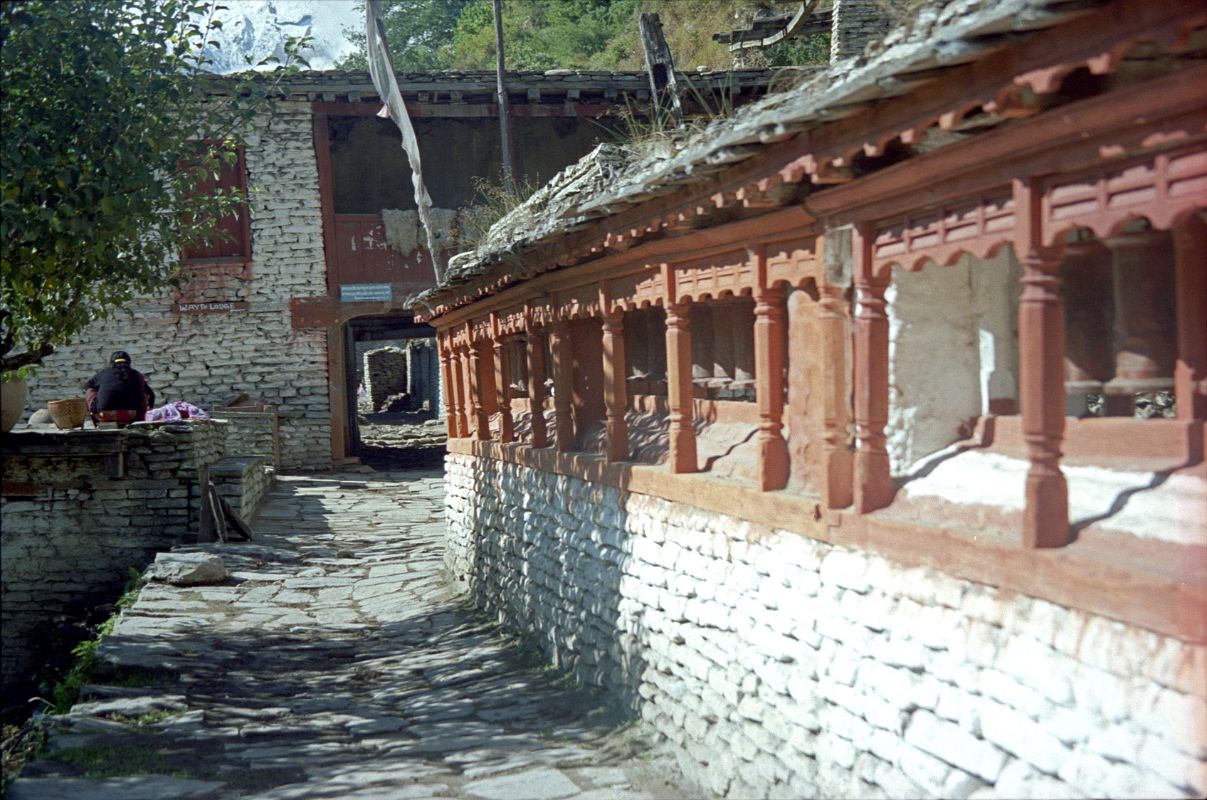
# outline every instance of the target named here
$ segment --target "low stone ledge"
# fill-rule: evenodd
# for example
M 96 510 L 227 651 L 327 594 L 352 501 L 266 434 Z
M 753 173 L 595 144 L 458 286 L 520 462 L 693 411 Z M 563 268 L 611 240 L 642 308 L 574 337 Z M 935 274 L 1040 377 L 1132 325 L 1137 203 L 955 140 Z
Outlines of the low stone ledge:
M 275 470 L 270 466 L 268 456 L 233 456 L 221 459 L 209 467 L 210 479 L 219 493 L 245 521 L 250 522 L 257 512 L 266 494 L 274 481 Z

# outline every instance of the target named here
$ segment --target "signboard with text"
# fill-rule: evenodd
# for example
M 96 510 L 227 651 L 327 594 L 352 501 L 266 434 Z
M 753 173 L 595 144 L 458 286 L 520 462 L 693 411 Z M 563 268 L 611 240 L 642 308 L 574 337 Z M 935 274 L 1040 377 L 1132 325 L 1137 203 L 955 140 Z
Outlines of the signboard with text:
M 390 302 L 392 298 L 392 285 L 388 283 L 376 283 L 372 284 L 340 284 L 340 302 Z
M 229 313 L 233 311 L 247 309 L 250 304 L 246 301 L 211 301 L 207 302 L 183 302 L 172 305 L 171 312 L 178 314 Z

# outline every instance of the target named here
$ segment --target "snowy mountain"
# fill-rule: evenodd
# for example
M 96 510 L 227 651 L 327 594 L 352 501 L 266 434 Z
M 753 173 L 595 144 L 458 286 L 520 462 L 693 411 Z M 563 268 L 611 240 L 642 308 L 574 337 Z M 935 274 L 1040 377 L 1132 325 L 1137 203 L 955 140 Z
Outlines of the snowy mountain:
M 215 12 L 215 19 L 221 20 L 221 27 L 210 34 L 210 43 L 205 50 L 210 70 L 219 74 L 249 70 L 246 58 L 250 56 L 252 66 L 272 54 L 283 59 L 285 38 L 310 34 L 313 38 L 310 48 L 303 53 L 313 70 L 331 69 L 354 49 L 344 32 L 346 28 L 363 28 L 363 5 L 355 0 L 228 0 L 220 4 L 229 7 Z

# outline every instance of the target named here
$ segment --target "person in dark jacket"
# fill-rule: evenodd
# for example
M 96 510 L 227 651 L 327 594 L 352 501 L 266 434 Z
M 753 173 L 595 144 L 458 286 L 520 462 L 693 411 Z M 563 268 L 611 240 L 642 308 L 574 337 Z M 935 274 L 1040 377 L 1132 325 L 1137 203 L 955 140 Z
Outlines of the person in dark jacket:
M 131 422 L 144 419 L 147 410 L 154 406 L 155 394 L 142 374 L 132 368 L 129 354 L 124 351 L 116 351 L 111 358 L 111 366 L 98 372 L 85 385 L 86 402 L 94 423 L 112 421 L 123 427 Z

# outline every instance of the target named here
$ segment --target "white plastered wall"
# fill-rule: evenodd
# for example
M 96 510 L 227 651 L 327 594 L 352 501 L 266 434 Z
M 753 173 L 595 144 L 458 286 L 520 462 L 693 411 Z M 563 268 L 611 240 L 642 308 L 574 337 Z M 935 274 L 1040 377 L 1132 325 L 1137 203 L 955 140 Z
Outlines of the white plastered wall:
M 890 323 L 889 416 L 886 435 L 893 475 L 904 475 L 920 459 L 969 435 L 969 422 L 989 411 L 989 399 L 1017 397 L 1017 307 L 1019 291 L 1019 268 L 1011 250 L 1005 246 L 988 260 L 966 255 L 950 268 L 930 263 L 918 273 L 894 268 L 891 284 L 886 293 Z

